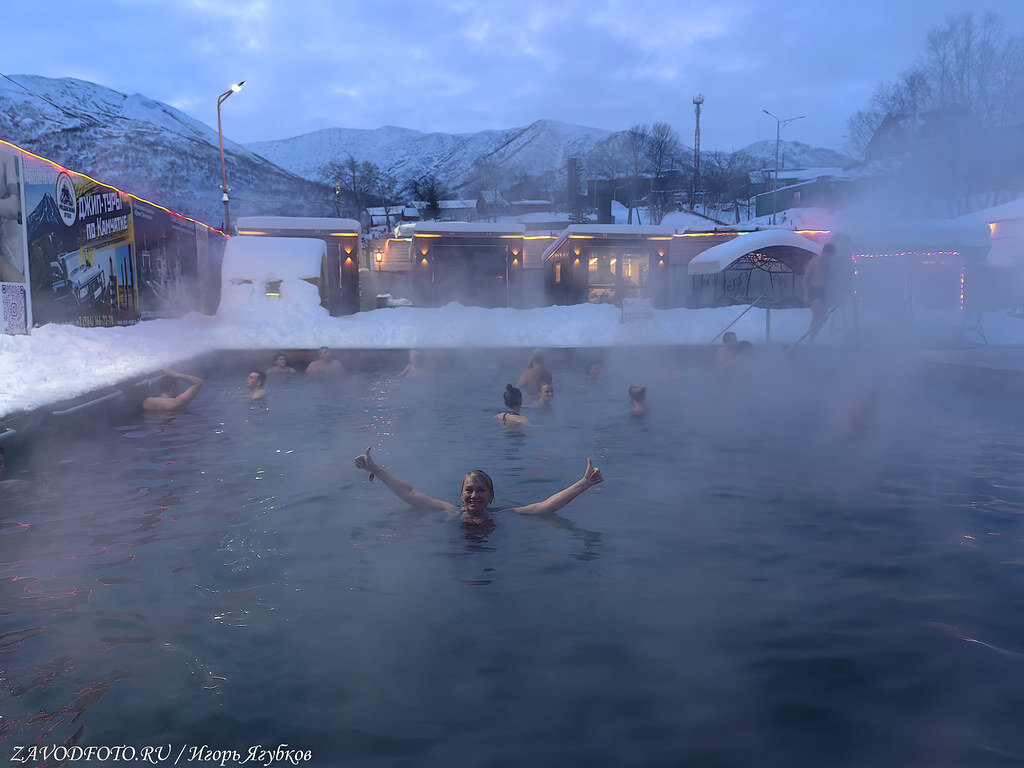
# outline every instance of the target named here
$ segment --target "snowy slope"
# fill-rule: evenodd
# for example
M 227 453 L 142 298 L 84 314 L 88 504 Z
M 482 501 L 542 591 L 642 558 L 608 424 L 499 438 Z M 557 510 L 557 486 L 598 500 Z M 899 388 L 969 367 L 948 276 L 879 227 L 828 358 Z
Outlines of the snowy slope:
M 344 160 L 350 155 L 359 161 L 372 162 L 399 179 L 433 173 L 454 191 L 467 183 L 474 165 L 484 161 L 500 165 L 509 172 L 537 176 L 549 171 L 563 169 L 568 156 L 587 152 L 598 141 L 610 135 L 610 131 L 541 120 L 524 127 L 464 134 L 426 133 L 390 126 L 372 130 L 332 128 L 284 140 L 254 143 L 249 148 L 280 166 L 309 179 L 321 179 L 320 168 L 329 160 Z
M 126 95 L 99 85 L 71 78 L 53 79 L 35 76 L 15 75 L 0 81 L 0 138 L 77 171 L 218 227 L 223 219 L 220 156 L 216 131 L 178 110 L 139 94 Z M 225 150 L 232 204 L 232 215 L 294 213 L 294 200 L 309 201 L 306 211 L 313 215 L 334 215 L 333 192 L 281 169 L 225 137 Z

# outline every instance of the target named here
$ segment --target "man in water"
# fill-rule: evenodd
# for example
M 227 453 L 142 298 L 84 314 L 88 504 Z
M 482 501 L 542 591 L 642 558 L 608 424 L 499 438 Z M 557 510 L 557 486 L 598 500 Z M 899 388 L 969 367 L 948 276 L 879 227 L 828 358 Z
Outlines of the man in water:
M 333 358 L 329 349 L 325 346 L 318 349 L 318 359 L 310 362 L 306 368 L 306 373 L 316 374 L 321 373 L 327 373 L 339 375 L 345 373 L 345 368 L 339 360 Z
M 736 334 L 732 331 L 728 331 L 723 334 L 722 341 L 722 345 L 715 351 L 715 363 L 720 370 L 727 370 L 733 368 L 736 364 L 738 339 Z
M 265 381 L 265 374 L 260 371 L 251 371 L 248 375 L 246 381 L 246 386 L 251 392 L 251 399 L 256 400 L 263 399 L 266 394 L 263 385 Z
M 528 366 L 521 376 L 516 386 L 532 394 L 537 394 L 542 383 L 552 384 L 553 382 L 551 371 L 545 367 L 542 351 L 534 349 L 528 361 Z
M 203 383 L 203 379 L 187 374 L 177 373 L 166 367 L 162 369 L 164 374 L 157 382 L 158 395 L 145 398 L 143 402 L 143 410 L 150 412 L 167 412 L 183 409 L 196 397 Z M 178 378 L 189 385 L 184 392 L 178 393 Z
M 830 259 L 835 251 L 835 246 L 830 242 L 825 245 L 819 254 L 812 258 L 805 269 L 803 280 L 804 298 L 811 310 L 811 339 L 813 340 L 820 330 L 820 326 L 825 316 L 828 298 L 827 293 L 829 278 Z

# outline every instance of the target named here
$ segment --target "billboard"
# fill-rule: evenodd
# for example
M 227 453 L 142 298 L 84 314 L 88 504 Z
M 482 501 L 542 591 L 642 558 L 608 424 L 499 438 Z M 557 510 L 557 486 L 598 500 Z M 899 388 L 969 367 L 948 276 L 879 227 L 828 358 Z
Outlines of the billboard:
M 180 317 L 192 311 L 215 312 L 219 295 L 220 260 L 226 238 L 217 230 L 41 158 L 0 139 L 0 334 L 27 333 L 30 327 L 50 323 L 68 323 L 84 326 L 131 324 L 148 317 Z
M 21 155 L 13 149 L 0 145 L 0 310 L 0 333 L 15 334 L 27 333 L 30 313 L 30 300 L 27 288 L 28 268 L 26 258 L 23 191 Z
M 139 315 L 135 264 L 132 242 L 131 197 L 111 187 L 30 156 L 23 158 L 29 276 L 33 322 L 38 325 L 53 322 L 87 326 L 135 323 Z
M 133 200 L 134 238 L 139 278 L 139 305 L 143 317 L 170 316 L 181 316 L 200 307 L 200 298 L 197 230 L 201 230 L 205 244 L 206 229 L 192 221 L 140 200 Z

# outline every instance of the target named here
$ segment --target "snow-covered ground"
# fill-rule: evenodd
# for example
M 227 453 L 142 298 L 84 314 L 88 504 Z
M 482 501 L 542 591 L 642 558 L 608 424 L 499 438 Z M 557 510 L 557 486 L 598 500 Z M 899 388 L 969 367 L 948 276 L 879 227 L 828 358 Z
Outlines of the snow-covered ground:
M 29 336 L 0 336 L 0 417 L 35 408 L 158 371 L 162 365 L 173 365 L 214 350 L 314 348 L 325 345 L 335 349 L 414 348 L 543 348 L 707 344 L 743 311 L 738 307 L 692 310 L 680 309 L 656 310 L 648 317 L 622 324 L 620 310 L 610 305 L 559 306 L 528 309 L 484 309 L 453 304 L 436 309 L 403 307 L 383 309 L 344 317 L 332 317 L 314 301 L 261 300 L 255 303 L 236 302 L 231 310 L 212 318 L 194 313 L 178 320 L 155 320 L 128 327 L 86 329 L 69 326 L 49 325 L 34 329 Z M 771 312 L 771 343 L 790 344 L 806 333 L 810 310 L 792 309 Z M 1024 345 L 1024 321 L 1003 315 L 986 315 L 984 327 L 989 344 Z M 765 340 L 765 311 L 754 308 L 732 328 L 741 337 L 761 345 Z M 944 313 L 926 319 L 954 342 L 961 322 L 960 313 Z M 305 283 L 298 283 L 298 290 L 317 290 Z M 818 342 L 827 341 L 830 334 L 824 331 Z

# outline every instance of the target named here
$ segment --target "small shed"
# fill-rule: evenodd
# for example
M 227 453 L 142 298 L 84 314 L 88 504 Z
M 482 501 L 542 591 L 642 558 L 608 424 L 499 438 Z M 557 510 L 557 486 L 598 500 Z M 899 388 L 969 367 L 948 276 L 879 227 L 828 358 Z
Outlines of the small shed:
M 410 236 L 413 278 L 413 301 L 418 306 L 441 306 L 453 301 L 471 306 L 494 307 L 519 306 L 522 300 L 522 268 L 525 228 L 522 224 L 506 223 L 427 222 L 399 227 L 399 235 Z
M 315 217 L 250 216 L 238 218 L 235 226 L 239 235 L 308 238 L 313 238 L 323 241 L 327 247 L 319 288 L 322 303 L 334 316 L 352 314 L 359 310 L 359 276 L 361 227 L 359 222 L 352 219 Z

